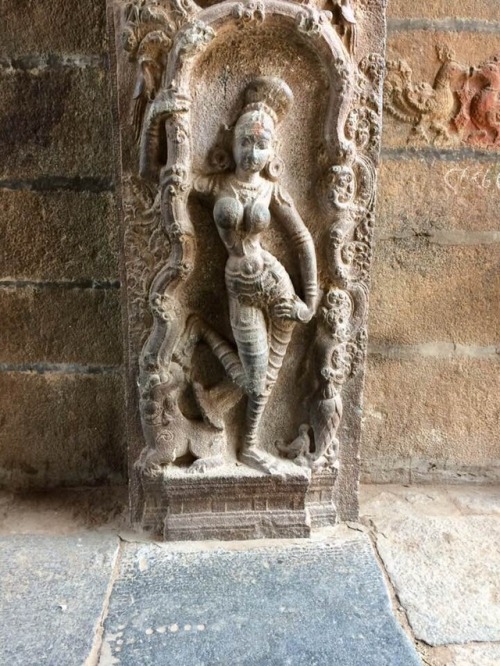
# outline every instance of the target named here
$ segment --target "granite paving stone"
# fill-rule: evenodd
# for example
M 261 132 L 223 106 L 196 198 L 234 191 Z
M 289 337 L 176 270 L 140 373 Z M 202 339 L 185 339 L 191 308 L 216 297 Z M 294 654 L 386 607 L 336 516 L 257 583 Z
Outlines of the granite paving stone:
M 87 533 L 77 536 L 16 535 L 0 538 L 0 664 L 8 666 L 82 666 L 88 658 L 94 646 L 96 631 L 101 619 L 113 568 L 119 545 L 117 537 Z
M 453 493 L 446 495 L 430 488 L 422 487 L 395 491 L 377 491 L 370 500 L 363 503 L 362 514 L 375 525 L 377 548 L 416 638 L 432 646 L 467 643 L 480 641 L 491 642 L 500 641 L 500 522 L 497 515 L 470 515 L 465 497 L 461 505 Z M 486 491 L 482 504 L 490 507 L 495 506 L 495 494 Z M 477 496 L 469 501 L 469 506 L 481 505 Z
M 124 549 L 120 573 L 113 588 L 106 623 L 100 665 L 143 666 L 230 666 L 410 666 L 420 664 L 419 657 L 392 614 L 385 584 L 367 537 L 362 535 L 342 544 L 328 542 L 229 550 L 216 547 L 195 551 L 156 544 L 127 544 Z
M 499 666 L 500 662 L 500 643 L 476 643 L 465 645 L 454 645 L 444 648 L 434 648 L 429 656 L 432 666 Z

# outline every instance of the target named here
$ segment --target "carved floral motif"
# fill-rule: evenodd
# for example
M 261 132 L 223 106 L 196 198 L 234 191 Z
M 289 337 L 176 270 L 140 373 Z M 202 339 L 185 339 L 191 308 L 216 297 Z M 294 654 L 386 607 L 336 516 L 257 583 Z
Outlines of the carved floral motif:
M 233 16 L 242 23 L 246 23 L 254 21 L 263 21 L 265 17 L 265 4 L 261 1 L 250 1 L 245 4 L 239 3 L 233 7 Z
M 370 54 L 359 63 L 355 90 L 343 129 L 346 142 L 341 144 L 338 161 L 326 169 L 323 185 L 324 205 L 331 221 L 327 248 L 329 274 L 322 278 L 323 298 L 318 314 L 316 336 L 311 356 L 314 389 L 310 409 L 310 422 L 300 425 L 298 437 L 288 444 L 279 441 L 278 448 L 288 457 L 294 459 L 299 464 L 310 467 L 334 467 L 338 465 L 339 443 L 337 433 L 343 414 L 342 390 L 346 382 L 357 375 L 366 354 L 366 335 L 365 331 L 369 272 L 371 253 L 375 183 L 375 170 L 380 142 L 380 96 L 383 79 L 383 58 L 378 54 Z M 341 80 L 348 82 L 349 67 L 339 68 Z
M 324 25 L 331 21 L 332 17 L 332 13 L 328 11 L 319 10 L 312 5 L 305 5 L 303 10 L 297 13 L 296 18 L 297 27 L 300 32 L 311 37 L 318 37 L 321 33 Z

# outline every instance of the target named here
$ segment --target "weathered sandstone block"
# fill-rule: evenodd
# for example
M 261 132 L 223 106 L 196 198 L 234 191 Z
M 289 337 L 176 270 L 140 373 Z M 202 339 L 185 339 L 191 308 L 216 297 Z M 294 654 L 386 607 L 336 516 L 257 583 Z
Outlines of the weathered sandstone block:
M 491 465 L 492 476 L 500 477 L 498 438 L 498 396 L 500 391 L 499 362 L 493 358 L 487 359 L 461 357 L 450 350 L 449 356 L 423 358 L 420 354 L 406 360 L 370 355 L 365 394 L 365 408 L 362 435 L 363 468 L 365 480 L 410 483 L 432 478 L 433 466 L 439 468 L 437 480 L 458 480 L 461 468 L 474 468 L 479 480 L 487 480 L 487 465 Z M 418 474 L 425 466 L 427 462 L 426 474 Z M 463 477 L 473 481 L 474 473 Z M 447 479 L 445 473 L 447 466 L 451 471 Z
M 0 104 L 0 143 L 4 152 L 0 170 L 0 178 L 10 180 L 56 176 L 75 177 L 111 177 L 113 161 L 111 146 L 111 120 L 108 75 L 103 69 L 91 68 L 35 69 L 31 71 L 0 69 L 0 85 L 2 89 Z
M 2 20 L 4 27 L 0 44 L 0 56 L 12 57 L 43 53 L 54 54 L 74 54 L 85 55 L 104 52 L 106 48 L 105 3 L 92 0 L 65 0 L 61 3 L 50 0 L 19 0 L 12 2 L 5 0 L 2 4 Z
M 500 247 L 498 240 L 476 246 L 474 235 L 470 246 L 466 244 L 466 235 L 444 233 L 431 224 L 425 229 L 415 230 L 414 234 L 398 240 L 381 240 L 376 243 L 369 324 L 370 340 L 375 344 L 406 344 L 444 342 L 476 346 L 498 345 L 500 325 L 500 309 L 497 304 L 500 291 L 500 273 L 499 269 Z
M 125 453 L 123 423 L 123 384 L 119 374 L 95 375 L 49 373 L 45 374 L 10 372 L 1 372 L 0 377 L 0 484 L 15 487 L 47 488 L 64 485 L 73 486 L 97 485 L 105 483 L 123 482 Z
M 120 295 L 118 289 L 39 288 L 30 286 L 22 288 L 0 288 L 0 317 L 2 321 L 2 345 L 0 353 L 1 362 L 24 364 L 49 362 L 56 363 L 75 363 L 97 365 L 115 365 L 121 362 L 122 349 L 119 343 L 121 322 L 120 315 Z
M 42 281 L 49 282 L 70 280 L 77 281 L 112 282 L 118 280 L 118 228 L 114 200 L 111 193 L 99 193 L 80 191 L 56 191 L 44 192 L 19 190 L 0 190 L 0 234 L 2 238 L 0 253 L 1 279 Z

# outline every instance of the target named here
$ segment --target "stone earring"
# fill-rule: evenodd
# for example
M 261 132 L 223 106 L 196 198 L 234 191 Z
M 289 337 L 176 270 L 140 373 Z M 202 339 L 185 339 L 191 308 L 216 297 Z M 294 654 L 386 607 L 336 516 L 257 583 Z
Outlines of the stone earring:
M 273 181 L 277 181 L 282 174 L 284 170 L 284 163 L 282 159 L 274 155 L 268 162 L 264 168 L 264 174 L 269 180 Z

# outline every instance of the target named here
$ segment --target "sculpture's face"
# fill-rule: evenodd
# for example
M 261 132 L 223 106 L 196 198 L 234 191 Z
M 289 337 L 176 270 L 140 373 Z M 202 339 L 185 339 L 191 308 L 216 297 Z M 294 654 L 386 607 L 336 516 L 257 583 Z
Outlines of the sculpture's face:
M 330 169 L 331 178 L 330 187 L 330 191 L 328 196 L 329 200 L 334 206 L 339 205 L 343 206 L 352 201 L 355 191 L 355 185 L 354 174 L 351 168 L 347 166 L 335 166 Z
M 235 128 L 233 146 L 233 153 L 236 164 L 243 172 L 250 173 L 256 173 L 262 171 L 273 156 L 274 130 L 274 125 L 272 120 L 267 114 L 260 111 L 253 111 L 248 113 L 243 114 L 238 120 Z

